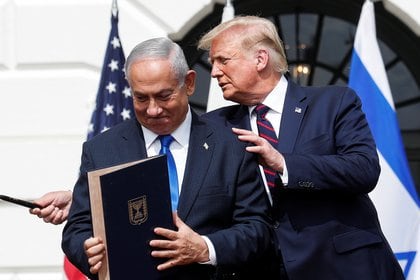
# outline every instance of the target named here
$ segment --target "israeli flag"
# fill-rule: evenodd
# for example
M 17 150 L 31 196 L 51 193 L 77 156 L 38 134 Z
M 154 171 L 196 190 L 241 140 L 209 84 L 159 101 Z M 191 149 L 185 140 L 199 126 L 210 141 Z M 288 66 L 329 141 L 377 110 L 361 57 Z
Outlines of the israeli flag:
M 412 179 L 402 142 L 395 109 L 381 54 L 376 38 L 374 7 L 372 1 L 366 0 L 363 6 L 356 33 L 349 80 L 349 86 L 354 89 L 362 100 L 363 108 L 377 145 L 381 168 L 381 174 L 376 188 L 370 195 L 377 208 L 382 228 L 408 280 L 420 279 L 419 232 L 420 217 L 419 212 L 419 198 Z

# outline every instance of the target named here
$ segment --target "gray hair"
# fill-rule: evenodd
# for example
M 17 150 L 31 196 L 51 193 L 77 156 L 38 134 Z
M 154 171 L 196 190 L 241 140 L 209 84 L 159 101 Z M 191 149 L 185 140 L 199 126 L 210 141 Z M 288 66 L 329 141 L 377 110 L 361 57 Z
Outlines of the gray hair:
M 244 31 L 241 40 L 241 47 L 246 50 L 255 48 L 259 46 L 263 46 L 269 49 L 270 56 L 272 57 L 271 62 L 274 70 L 283 74 L 288 71 L 288 65 L 283 45 L 275 26 L 270 20 L 255 16 L 238 16 L 233 19 L 218 25 L 208 32 L 199 40 L 198 47 L 199 49 L 210 50 L 213 39 L 228 29 L 235 27 L 240 28 Z
M 169 39 L 164 37 L 155 38 L 144 41 L 135 46 L 128 56 L 125 65 L 125 71 L 128 80 L 130 66 L 135 62 L 140 60 L 153 59 L 167 59 L 171 62 L 171 67 L 179 83 L 179 86 L 183 86 L 186 75 L 189 70 L 189 67 L 186 60 L 182 49 L 180 46 Z

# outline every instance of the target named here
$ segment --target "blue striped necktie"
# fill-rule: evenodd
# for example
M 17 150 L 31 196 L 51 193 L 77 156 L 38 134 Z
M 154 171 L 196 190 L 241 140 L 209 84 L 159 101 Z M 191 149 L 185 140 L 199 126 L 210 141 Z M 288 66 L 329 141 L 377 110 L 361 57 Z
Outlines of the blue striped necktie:
M 265 117 L 270 108 L 262 104 L 260 104 L 255 107 L 254 111 L 256 112 L 257 116 L 257 124 L 259 136 L 267 140 L 273 147 L 277 149 L 278 139 L 272 125 Z M 267 184 L 270 188 L 275 187 L 275 183 L 276 173 L 273 169 L 264 167 L 264 173 L 266 177 Z
M 171 201 L 172 207 L 172 211 L 176 211 L 177 210 L 179 194 L 178 182 L 176 166 L 174 159 L 169 147 L 172 142 L 175 139 L 170 135 L 161 135 L 157 138 L 159 138 L 161 144 L 161 148 L 159 154 L 166 154 L 167 158 L 168 171 L 170 187 Z

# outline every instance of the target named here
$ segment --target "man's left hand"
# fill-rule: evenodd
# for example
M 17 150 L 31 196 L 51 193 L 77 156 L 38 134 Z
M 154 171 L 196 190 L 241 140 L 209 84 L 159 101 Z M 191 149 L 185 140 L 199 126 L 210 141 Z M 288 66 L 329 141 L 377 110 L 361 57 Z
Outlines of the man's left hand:
M 174 213 L 174 222 L 179 231 L 175 231 L 159 227 L 154 229 L 154 233 L 166 239 L 153 240 L 149 243 L 154 249 L 151 254 L 153 257 L 162 258 L 167 258 L 168 260 L 157 267 L 158 270 L 164 270 L 176 266 L 209 261 L 209 253 L 207 245 L 204 240 L 199 234 L 195 232 L 180 219 L 176 213 Z

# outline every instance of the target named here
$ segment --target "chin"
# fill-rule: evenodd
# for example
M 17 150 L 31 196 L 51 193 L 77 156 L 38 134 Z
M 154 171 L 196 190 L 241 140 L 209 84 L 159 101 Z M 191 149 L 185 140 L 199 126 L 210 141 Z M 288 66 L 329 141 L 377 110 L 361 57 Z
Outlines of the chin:
M 156 129 L 152 130 L 153 132 L 159 135 L 164 135 L 169 134 L 171 133 L 171 129 L 170 131 L 165 125 L 164 127 L 154 128 Z
M 245 105 L 247 105 L 245 101 L 243 99 L 239 98 L 238 97 L 234 95 L 226 96 L 224 94 L 223 98 L 224 96 L 224 99 L 229 101 Z
M 151 124 L 148 124 L 146 127 L 146 125 L 144 126 L 153 132 L 159 135 L 163 135 L 168 134 L 169 129 L 168 128 L 168 124 L 166 123 L 160 124 L 155 123 Z
M 224 92 L 223 93 L 223 98 L 226 100 L 237 102 L 238 101 L 234 101 L 236 100 L 235 95 L 226 91 Z

